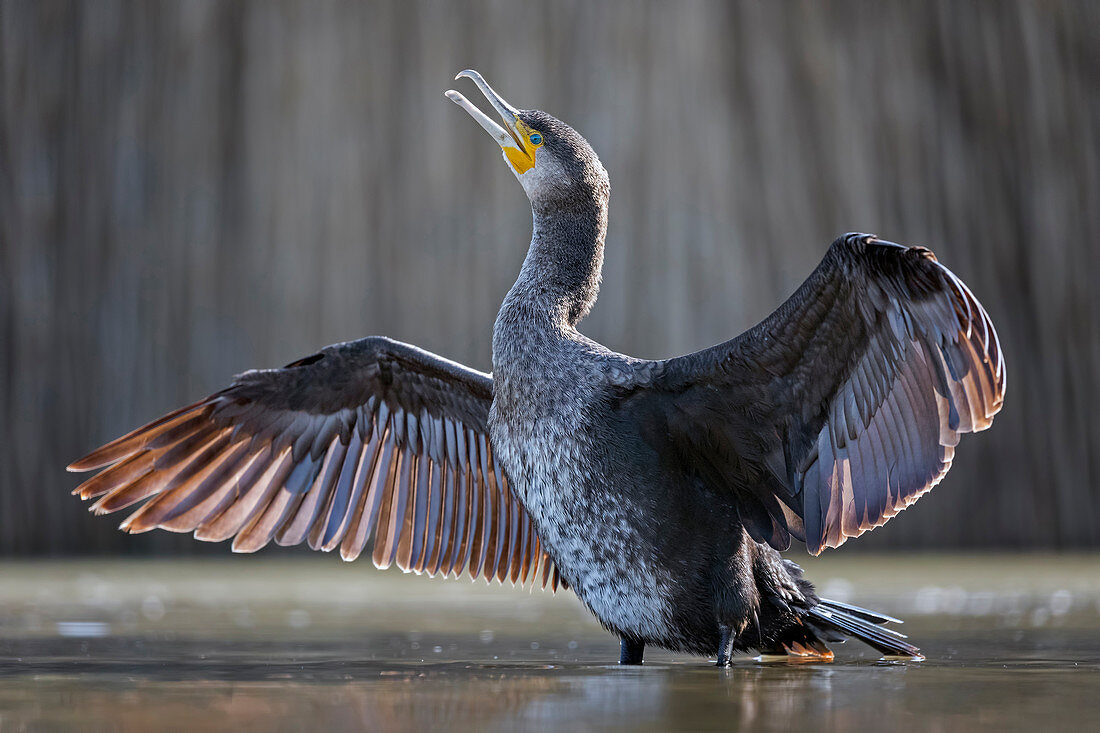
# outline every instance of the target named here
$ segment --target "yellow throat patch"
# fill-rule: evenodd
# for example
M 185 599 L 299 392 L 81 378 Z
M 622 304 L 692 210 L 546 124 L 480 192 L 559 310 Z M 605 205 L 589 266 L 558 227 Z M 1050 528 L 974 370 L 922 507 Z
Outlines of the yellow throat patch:
M 541 133 L 531 128 L 521 120 L 517 118 L 515 122 L 515 126 L 519 140 L 517 141 L 524 146 L 522 150 L 510 147 L 502 148 L 506 158 L 517 173 L 522 175 L 535 166 L 536 150 L 543 145 L 543 139 Z

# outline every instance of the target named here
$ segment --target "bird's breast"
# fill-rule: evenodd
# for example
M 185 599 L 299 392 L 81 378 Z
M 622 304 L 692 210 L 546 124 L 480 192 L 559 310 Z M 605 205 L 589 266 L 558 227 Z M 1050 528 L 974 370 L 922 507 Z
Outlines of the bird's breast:
M 576 372 L 567 378 L 535 365 L 526 374 L 503 376 L 494 371 L 494 399 L 489 422 L 494 454 L 505 470 L 514 491 L 532 518 L 540 539 L 575 592 L 607 627 L 649 638 L 662 638 L 667 632 L 669 578 L 646 553 L 647 542 L 640 532 L 636 506 L 622 491 L 629 476 L 616 475 L 599 418 L 599 395 Z

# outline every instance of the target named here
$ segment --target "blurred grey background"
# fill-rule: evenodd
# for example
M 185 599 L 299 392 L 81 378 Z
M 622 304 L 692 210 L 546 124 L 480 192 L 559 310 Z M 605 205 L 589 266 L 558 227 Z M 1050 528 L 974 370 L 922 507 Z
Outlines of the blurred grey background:
M 476 67 L 515 105 L 546 109 L 586 134 L 611 174 L 613 193 L 603 291 L 583 331 L 614 348 L 647 357 L 667 357 L 731 338 L 770 312 L 808 275 L 836 234 L 855 229 L 930 248 L 976 292 L 1000 330 L 1009 372 L 1006 406 L 990 432 L 963 440 L 952 472 L 932 495 L 851 549 L 977 547 L 1032 548 L 1096 547 L 1100 538 L 1100 434 L 1092 417 L 1100 390 L 1100 157 L 1100 2 L 1021 2 L 446 2 L 1 1 L 0 9 L 0 554 L 229 551 L 165 533 L 126 538 L 114 529 L 121 517 L 92 518 L 69 492 L 79 481 L 62 470 L 67 462 L 134 426 L 222 387 L 236 371 L 286 363 L 331 342 L 384 333 L 487 370 L 492 319 L 524 256 L 530 225 L 526 199 L 490 139 L 442 95 L 457 70 Z

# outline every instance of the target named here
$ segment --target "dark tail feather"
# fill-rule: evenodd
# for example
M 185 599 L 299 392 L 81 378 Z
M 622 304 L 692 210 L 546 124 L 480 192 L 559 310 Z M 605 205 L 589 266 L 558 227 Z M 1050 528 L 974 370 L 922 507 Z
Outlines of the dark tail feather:
M 819 604 L 808 611 L 807 620 L 814 626 L 821 627 L 823 631 L 837 631 L 858 639 L 886 655 L 924 658 L 918 648 L 904 641 L 906 636 L 881 625 L 891 622 L 902 623 L 897 619 L 847 604 L 821 599 Z
M 889 623 L 904 624 L 902 620 L 884 614 L 830 599 L 820 599 L 820 603 L 830 609 L 836 611 L 841 611 L 878 625 Z

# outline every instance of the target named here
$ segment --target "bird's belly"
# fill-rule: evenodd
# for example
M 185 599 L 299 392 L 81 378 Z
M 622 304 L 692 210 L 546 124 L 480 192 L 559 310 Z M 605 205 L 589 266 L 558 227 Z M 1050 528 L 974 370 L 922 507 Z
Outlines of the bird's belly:
M 590 452 L 576 430 L 548 430 L 544 421 L 538 431 L 516 431 L 514 421 L 508 431 L 494 431 L 494 450 L 506 469 L 514 490 L 531 516 L 541 541 L 553 558 L 561 575 L 605 627 L 653 641 L 669 638 L 671 577 L 653 560 L 650 544 L 639 532 L 635 509 L 627 497 L 611 495 L 604 489 L 599 470 L 592 464 Z

